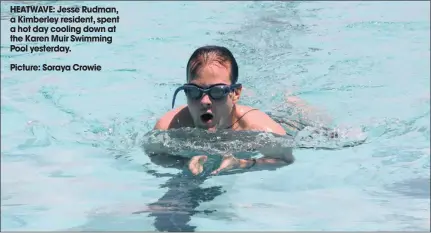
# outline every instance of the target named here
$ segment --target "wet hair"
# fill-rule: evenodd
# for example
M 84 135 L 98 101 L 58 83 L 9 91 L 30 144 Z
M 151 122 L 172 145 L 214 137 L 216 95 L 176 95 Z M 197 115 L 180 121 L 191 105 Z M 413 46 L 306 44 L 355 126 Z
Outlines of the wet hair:
M 225 47 L 220 46 L 208 45 L 209 46 L 204 46 L 197 49 L 194 52 L 191 56 L 187 64 L 186 73 L 187 80 L 193 79 L 198 71 L 199 69 L 212 62 L 216 62 L 222 65 L 224 65 L 227 61 L 230 66 L 230 76 L 231 84 L 235 84 L 238 80 L 238 66 L 236 60 L 231 52 Z

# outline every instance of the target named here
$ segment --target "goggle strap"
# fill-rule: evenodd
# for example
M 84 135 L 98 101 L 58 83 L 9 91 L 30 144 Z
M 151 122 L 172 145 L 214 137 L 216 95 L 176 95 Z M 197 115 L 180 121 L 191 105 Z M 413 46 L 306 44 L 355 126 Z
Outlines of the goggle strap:
M 184 90 L 184 86 L 180 86 L 182 87 L 177 88 L 175 92 L 174 93 L 172 101 L 172 108 L 174 108 L 176 97 L 179 91 L 180 92 L 182 90 Z

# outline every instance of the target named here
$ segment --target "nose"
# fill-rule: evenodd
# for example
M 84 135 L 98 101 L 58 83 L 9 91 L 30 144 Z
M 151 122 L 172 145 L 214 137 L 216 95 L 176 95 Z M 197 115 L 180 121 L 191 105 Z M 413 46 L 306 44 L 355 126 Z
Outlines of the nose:
M 200 102 L 202 106 L 206 107 L 210 107 L 212 105 L 212 101 L 211 100 L 207 94 L 204 94 L 201 99 Z

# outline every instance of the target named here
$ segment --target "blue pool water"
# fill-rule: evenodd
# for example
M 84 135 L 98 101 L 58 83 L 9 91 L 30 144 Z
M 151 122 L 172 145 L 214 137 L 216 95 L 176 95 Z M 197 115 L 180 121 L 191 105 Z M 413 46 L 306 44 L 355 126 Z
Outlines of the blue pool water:
M 430 2 L 418 2 L 113 2 L 98 3 L 118 7 L 120 18 L 113 44 L 75 44 L 70 54 L 18 54 L 9 52 L 9 7 L 13 2 L 1 3 L 1 230 L 14 230 L 248 230 L 430 230 Z M 359 146 L 335 151 L 303 149 L 294 150 L 296 161 L 293 165 L 276 170 L 213 177 L 205 180 L 185 178 L 178 169 L 158 167 L 150 161 L 133 136 L 144 134 L 152 128 L 157 118 L 169 110 L 174 89 L 185 81 L 185 65 L 193 49 L 206 44 L 224 45 L 231 49 L 239 62 L 240 80 L 246 88 L 241 102 L 270 112 L 282 103 L 284 93 L 291 92 L 328 113 L 338 125 L 363 128 L 368 135 L 367 143 Z M 38 64 L 42 62 L 60 64 L 80 63 L 101 64 L 104 71 L 96 73 L 77 73 L 9 72 L 10 63 Z M 185 99 L 179 95 L 177 105 L 185 103 Z

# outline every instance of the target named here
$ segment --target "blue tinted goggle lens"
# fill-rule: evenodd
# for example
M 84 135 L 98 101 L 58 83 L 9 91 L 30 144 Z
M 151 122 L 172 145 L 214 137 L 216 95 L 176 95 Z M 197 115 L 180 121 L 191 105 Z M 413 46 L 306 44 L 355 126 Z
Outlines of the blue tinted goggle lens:
M 215 100 L 219 100 L 225 97 L 232 91 L 235 89 L 242 87 L 242 85 L 238 83 L 230 86 L 229 85 L 221 84 L 216 84 L 205 89 L 200 87 L 193 84 L 185 84 L 175 90 L 172 101 L 172 109 L 174 106 L 176 97 L 179 91 L 184 90 L 187 96 L 188 97 L 192 99 L 198 100 L 199 99 L 205 94 L 209 95 L 209 97 Z
M 186 86 L 185 85 L 184 90 L 187 96 L 192 99 L 200 99 L 203 95 L 204 94 L 208 94 L 211 98 L 216 100 L 224 98 L 228 93 L 229 93 L 230 89 L 228 86 L 224 86 L 220 85 L 221 86 L 214 86 L 207 89 L 203 89 L 195 86 Z

